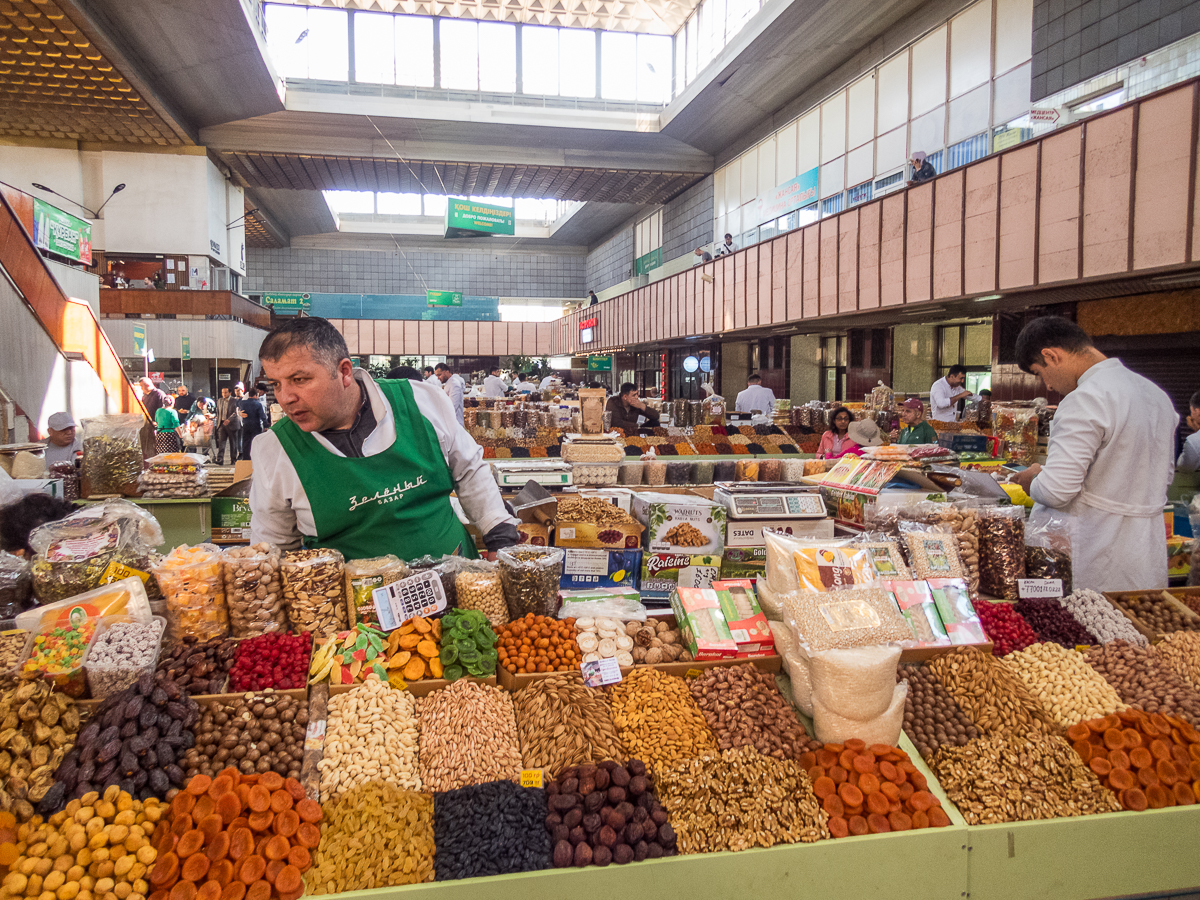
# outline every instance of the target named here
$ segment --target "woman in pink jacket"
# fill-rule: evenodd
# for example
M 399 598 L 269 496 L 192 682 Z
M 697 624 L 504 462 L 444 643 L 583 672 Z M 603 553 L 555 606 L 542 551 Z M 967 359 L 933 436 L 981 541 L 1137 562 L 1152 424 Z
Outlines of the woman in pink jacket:
M 857 454 L 860 449 L 859 445 L 849 436 L 849 427 L 853 420 L 852 414 L 846 407 L 838 407 L 833 412 L 830 429 L 824 433 L 817 450 L 817 459 L 837 459 L 849 453 Z

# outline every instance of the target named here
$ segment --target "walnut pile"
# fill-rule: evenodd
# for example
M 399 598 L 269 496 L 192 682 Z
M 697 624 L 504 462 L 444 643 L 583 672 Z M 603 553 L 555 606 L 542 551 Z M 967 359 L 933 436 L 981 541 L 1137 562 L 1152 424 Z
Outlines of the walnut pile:
M 650 619 L 645 622 L 631 621 L 626 624 L 624 633 L 633 639 L 634 645 L 631 652 L 634 664 L 650 664 L 670 662 L 690 662 L 693 658 L 690 652 L 684 647 L 679 629 L 672 629 L 667 621 Z

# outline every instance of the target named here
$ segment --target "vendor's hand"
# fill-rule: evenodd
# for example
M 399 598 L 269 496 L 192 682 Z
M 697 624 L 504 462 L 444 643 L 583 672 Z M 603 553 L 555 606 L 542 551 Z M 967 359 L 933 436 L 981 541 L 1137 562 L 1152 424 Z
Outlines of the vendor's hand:
M 1034 464 L 1012 478 L 1010 482 L 1018 485 L 1028 494 L 1032 482 L 1040 472 L 1042 467 L 1038 464 Z
M 899 429 L 894 429 L 889 432 L 889 439 L 893 441 L 898 440 L 899 436 Z

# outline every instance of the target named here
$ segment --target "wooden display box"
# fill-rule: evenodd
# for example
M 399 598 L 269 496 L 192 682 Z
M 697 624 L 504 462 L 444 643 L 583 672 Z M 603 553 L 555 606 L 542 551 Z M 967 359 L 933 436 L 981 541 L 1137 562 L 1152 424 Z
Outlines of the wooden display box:
M 918 648 L 906 648 L 902 650 L 900 660 L 901 664 L 908 663 L 922 663 L 947 654 L 952 651 L 964 647 L 971 647 L 989 654 L 993 651 L 994 646 L 993 642 L 988 641 L 982 643 L 963 645 L 956 645 Z
M 1163 592 L 1171 596 L 1175 607 L 1187 619 L 1194 622 L 1200 622 L 1200 616 L 1177 598 L 1186 596 L 1200 598 L 1200 587 L 1186 587 L 1161 590 L 1150 589 L 1144 590 L 1109 592 L 1104 593 L 1105 598 L 1134 625 L 1134 627 L 1152 643 L 1160 642 L 1163 636 L 1122 606 L 1118 601 L 1127 600 L 1142 596 L 1150 596 L 1156 598 L 1157 602 L 1167 603 L 1167 599 L 1160 596 Z
M 444 679 L 424 679 L 416 682 L 406 682 L 406 690 L 416 698 L 424 697 L 436 691 L 447 687 L 454 683 Z M 329 696 L 335 696 L 346 693 L 356 687 L 361 686 L 362 682 L 354 684 L 340 685 L 329 685 Z M 497 676 L 490 676 L 486 678 L 479 678 L 471 676 L 465 676 L 461 679 L 491 686 L 497 686 Z

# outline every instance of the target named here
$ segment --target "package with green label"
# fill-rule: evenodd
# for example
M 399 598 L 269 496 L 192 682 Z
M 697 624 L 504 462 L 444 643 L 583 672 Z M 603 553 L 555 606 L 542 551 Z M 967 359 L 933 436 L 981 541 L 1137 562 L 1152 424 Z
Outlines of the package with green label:
M 936 607 L 950 641 L 953 645 L 963 645 L 984 643 L 988 640 L 979 617 L 972 604 L 966 580 L 962 578 L 935 578 L 928 581 Z
M 912 629 L 913 635 L 911 640 L 900 642 L 907 647 L 921 647 L 950 646 L 951 642 L 936 606 L 929 584 L 923 581 L 893 580 L 884 582 L 884 586 L 893 596 L 901 613 Z
M 358 621 L 377 627 L 381 627 L 373 594 L 375 590 L 406 578 L 412 574 L 408 566 L 396 556 L 391 554 L 373 558 L 348 561 L 345 565 L 346 600 L 349 623 L 353 627 Z
M 738 656 L 738 645 L 731 632 L 721 608 L 720 599 L 716 590 L 683 587 L 671 592 L 670 602 L 686 646 L 696 661 L 730 658 Z
M 721 579 L 734 579 L 743 578 L 756 579 L 761 578 L 765 581 L 767 551 L 765 546 L 743 547 L 727 547 L 724 551 L 721 567 Z
M 665 554 L 643 553 L 640 588 L 643 600 L 667 600 L 673 590 L 681 587 L 696 588 L 706 588 L 721 577 L 722 556 L 718 555 L 695 556 L 686 554 Z

